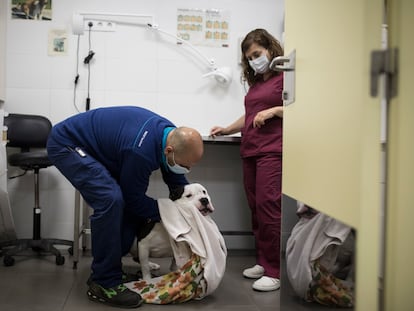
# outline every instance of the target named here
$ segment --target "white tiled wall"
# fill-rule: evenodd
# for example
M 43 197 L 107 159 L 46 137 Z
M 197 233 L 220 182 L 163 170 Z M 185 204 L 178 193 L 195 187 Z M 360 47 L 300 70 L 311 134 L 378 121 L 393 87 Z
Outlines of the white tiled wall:
M 243 113 L 244 88 L 239 80 L 240 70 L 238 63 L 239 38 L 254 28 L 266 28 L 278 38 L 282 37 L 284 5 L 282 0 L 208 0 L 176 0 L 119 0 L 53 0 L 53 21 L 12 20 L 7 15 L 6 61 L 7 59 L 5 108 L 8 112 L 41 114 L 49 117 L 53 124 L 75 113 L 73 82 L 76 74 L 77 36 L 71 34 L 72 14 L 76 12 L 110 12 L 144 14 L 152 14 L 160 28 L 175 34 L 177 8 L 223 9 L 230 11 L 230 46 L 226 48 L 206 47 L 200 46 L 199 50 L 209 58 L 214 58 L 218 66 L 230 66 L 233 70 L 233 81 L 227 88 L 201 76 L 208 71 L 201 62 L 194 60 L 192 53 L 177 45 L 170 37 L 163 37 L 146 29 L 119 25 L 114 33 L 92 32 L 91 41 L 95 56 L 91 64 L 91 82 L 90 86 L 91 108 L 122 105 L 137 105 L 149 108 L 167 117 L 176 124 L 195 127 L 206 136 L 213 125 L 227 125 Z M 248 230 L 250 217 L 246 204 L 241 182 L 241 169 L 237 146 L 207 146 L 204 160 L 190 174 L 189 179 L 200 182 L 207 186 L 218 206 L 214 217 L 222 230 Z M 40 202 L 43 208 L 42 219 L 42 236 L 72 239 L 74 190 L 54 167 L 41 170 L 40 185 L 41 189 Z M 18 236 L 32 236 L 33 176 L 29 173 L 21 178 L 9 180 L 9 193 Z M 88 51 L 88 32 L 80 37 L 79 83 L 76 95 L 76 103 L 79 109 L 84 110 L 87 86 L 87 68 L 82 62 Z M 69 35 L 68 52 L 66 56 L 49 56 L 47 52 L 48 32 L 52 29 L 66 29 Z M 150 192 L 155 198 L 165 195 L 166 189 L 156 172 L 153 177 Z M 241 248 L 252 246 L 249 238 L 240 239 L 229 236 L 230 247 Z M 14 168 L 10 168 L 9 175 L 17 173 Z
M 6 55 L 6 6 L 7 8 L 6 2 L 2 1 L 0 1 L 0 100 L 4 100 L 5 98 L 5 75 Z

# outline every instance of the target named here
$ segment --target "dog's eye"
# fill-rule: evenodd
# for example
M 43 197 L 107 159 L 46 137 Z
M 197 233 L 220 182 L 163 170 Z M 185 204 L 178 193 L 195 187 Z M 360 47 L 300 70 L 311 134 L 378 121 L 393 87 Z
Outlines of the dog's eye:
M 192 197 L 192 194 L 188 194 L 187 196 L 186 194 L 186 198 L 188 198 Z

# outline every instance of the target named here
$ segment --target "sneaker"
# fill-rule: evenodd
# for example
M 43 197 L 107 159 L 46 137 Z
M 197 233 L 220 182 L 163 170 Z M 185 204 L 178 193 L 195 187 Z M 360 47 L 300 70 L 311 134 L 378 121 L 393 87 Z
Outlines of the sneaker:
M 143 301 L 140 295 L 130 290 L 123 284 L 110 288 L 105 288 L 101 286 L 96 283 L 92 282 L 89 287 L 87 294 L 89 299 L 96 302 L 100 302 L 114 307 L 127 308 L 135 308 L 140 306 L 143 302 Z
M 123 271 L 122 276 L 122 283 L 126 283 L 140 280 L 141 278 L 142 280 L 142 275 L 140 278 L 140 273 L 134 274 L 128 273 L 124 273 Z
M 265 276 L 262 276 L 262 277 L 254 282 L 252 286 L 253 289 L 259 291 L 272 291 L 276 290 L 280 288 L 280 281 L 279 279 Z
M 256 265 L 252 267 L 244 270 L 243 272 L 243 276 L 247 278 L 256 279 L 260 278 L 262 277 L 264 273 L 264 269 L 263 267 L 259 265 Z
M 123 272 L 122 275 L 122 283 L 125 283 L 137 281 L 143 278 L 142 277 L 141 275 L 140 277 L 140 273 L 134 274 L 127 273 Z M 92 277 L 91 274 L 86 282 L 89 287 L 91 285 L 93 281 L 92 282 Z

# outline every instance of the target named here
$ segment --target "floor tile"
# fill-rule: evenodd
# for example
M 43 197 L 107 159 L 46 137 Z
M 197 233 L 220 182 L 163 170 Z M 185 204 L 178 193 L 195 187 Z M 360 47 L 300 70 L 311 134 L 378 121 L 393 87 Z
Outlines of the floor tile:
M 56 266 L 54 256 L 15 256 L 15 264 L 10 267 L 3 266 L 1 257 L 0 270 L 0 310 L 5 311 L 88 311 L 116 310 L 117 309 L 90 301 L 86 294 L 87 288 L 86 281 L 90 273 L 90 266 L 92 259 L 89 253 L 82 254 L 76 269 L 73 269 L 72 258 L 65 253 L 66 261 L 64 265 Z M 201 300 L 196 300 L 181 304 L 167 306 L 169 311 L 178 311 L 193 310 L 206 311 L 210 310 L 231 311 L 275 311 L 279 310 L 279 291 L 268 293 L 255 292 L 251 287 L 253 281 L 242 277 L 242 270 L 254 264 L 255 260 L 251 251 L 229 251 L 226 266 L 226 272 L 220 285 L 213 294 Z M 125 269 L 129 272 L 135 272 L 138 268 L 137 264 L 129 257 L 125 257 L 123 261 Z M 161 264 L 161 273 L 168 272 L 170 258 L 160 259 L 156 258 L 152 261 Z M 143 310 L 151 311 L 166 310 L 164 306 L 147 304 Z

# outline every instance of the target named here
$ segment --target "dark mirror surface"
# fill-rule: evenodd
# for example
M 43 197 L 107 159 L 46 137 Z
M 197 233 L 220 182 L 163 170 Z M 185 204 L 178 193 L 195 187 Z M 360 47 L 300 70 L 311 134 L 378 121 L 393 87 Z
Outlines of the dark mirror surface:
M 354 301 L 355 265 L 354 266 L 356 232 L 353 228 L 331 217 L 320 212 L 315 208 L 288 196 L 284 195 L 282 200 L 282 251 L 281 258 L 282 267 L 280 301 L 282 310 L 322 310 L 327 311 L 347 308 L 349 310 L 353 310 Z

